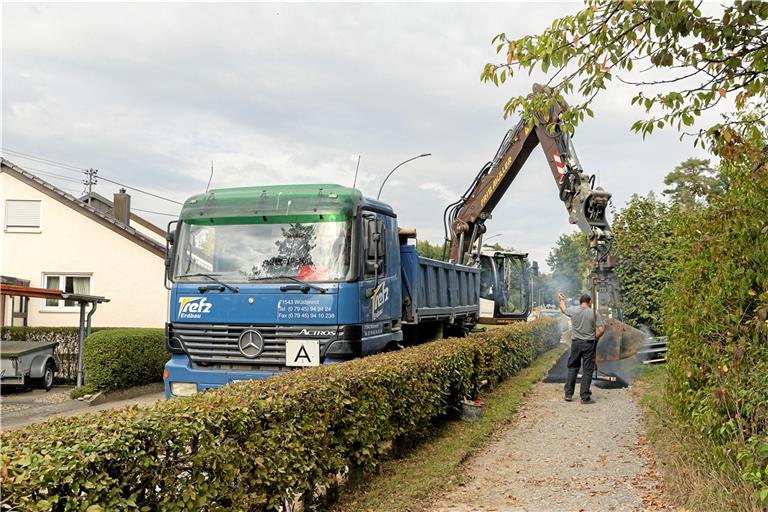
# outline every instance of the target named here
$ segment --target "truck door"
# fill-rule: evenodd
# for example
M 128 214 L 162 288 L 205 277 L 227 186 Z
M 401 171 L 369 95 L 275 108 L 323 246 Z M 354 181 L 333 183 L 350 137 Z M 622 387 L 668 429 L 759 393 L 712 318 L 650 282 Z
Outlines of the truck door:
M 399 270 L 399 253 L 397 245 L 397 230 L 395 218 L 372 212 L 364 212 L 362 218 L 362 264 L 360 284 L 361 288 L 361 321 L 364 325 L 364 335 L 367 329 L 370 334 L 383 333 L 391 330 L 392 320 L 399 317 L 400 305 Z

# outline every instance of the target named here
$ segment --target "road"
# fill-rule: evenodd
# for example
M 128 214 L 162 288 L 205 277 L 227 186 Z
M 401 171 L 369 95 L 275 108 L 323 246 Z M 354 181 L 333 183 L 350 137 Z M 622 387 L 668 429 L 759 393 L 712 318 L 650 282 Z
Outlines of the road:
M 578 401 L 564 402 L 562 384 L 542 383 L 536 385 L 511 427 L 500 433 L 465 466 L 465 482 L 456 490 L 437 498 L 431 510 L 435 512 L 496 511 L 582 511 L 600 510 L 633 511 L 676 510 L 667 506 L 662 498 L 663 486 L 644 438 L 640 410 L 628 389 L 592 389 L 596 404 L 583 405 Z
M 69 394 L 73 388 L 69 386 L 55 386 L 48 392 L 37 390 L 4 388 L 0 397 L 0 429 L 5 430 L 17 428 L 25 425 L 43 422 L 51 418 L 65 416 L 73 416 L 102 410 L 113 409 L 135 405 L 142 407 L 148 406 L 164 398 L 164 394 L 160 392 L 146 394 L 132 399 L 109 402 L 91 407 L 87 402 L 69 399 Z

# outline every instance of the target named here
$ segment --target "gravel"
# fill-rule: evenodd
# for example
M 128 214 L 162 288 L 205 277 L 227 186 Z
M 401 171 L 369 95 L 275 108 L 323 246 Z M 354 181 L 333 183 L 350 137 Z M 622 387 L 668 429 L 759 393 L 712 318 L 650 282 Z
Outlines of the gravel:
M 621 511 L 676 510 L 664 502 L 662 482 L 644 438 L 640 410 L 627 389 L 593 389 L 594 405 L 582 405 L 577 398 L 572 402 L 564 402 L 562 384 L 539 383 L 534 387 L 525 404 L 518 412 L 511 427 L 497 435 L 483 450 L 466 463 L 464 483 L 456 490 L 438 497 L 431 509 L 435 512 L 482 511 L 563 511 L 612 510 Z

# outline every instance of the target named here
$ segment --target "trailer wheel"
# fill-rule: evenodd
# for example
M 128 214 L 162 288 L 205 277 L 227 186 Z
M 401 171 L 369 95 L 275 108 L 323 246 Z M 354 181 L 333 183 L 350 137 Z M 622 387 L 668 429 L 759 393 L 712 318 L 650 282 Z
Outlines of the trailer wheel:
M 51 361 L 47 361 L 44 372 L 42 377 L 38 379 L 34 379 L 37 387 L 41 389 L 50 390 L 53 384 L 55 369 L 54 363 Z

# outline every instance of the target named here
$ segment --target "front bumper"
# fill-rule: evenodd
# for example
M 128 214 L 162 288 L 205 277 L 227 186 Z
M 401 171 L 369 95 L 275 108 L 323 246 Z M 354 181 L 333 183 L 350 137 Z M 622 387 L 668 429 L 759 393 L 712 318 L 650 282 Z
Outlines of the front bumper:
M 165 397 L 170 398 L 176 396 L 171 393 L 171 382 L 183 382 L 196 383 L 198 392 L 214 388 L 218 388 L 230 383 L 242 380 L 259 380 L 268 378 L 284 372 L 280 371 L 254 371 L 200 370 L 191 368 L 189 358 L 184 354 L 173 354 L 165 366 L 166 375 L 164 379 Z

